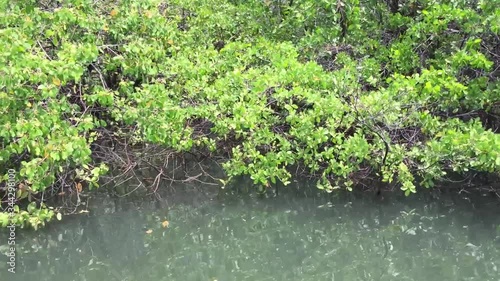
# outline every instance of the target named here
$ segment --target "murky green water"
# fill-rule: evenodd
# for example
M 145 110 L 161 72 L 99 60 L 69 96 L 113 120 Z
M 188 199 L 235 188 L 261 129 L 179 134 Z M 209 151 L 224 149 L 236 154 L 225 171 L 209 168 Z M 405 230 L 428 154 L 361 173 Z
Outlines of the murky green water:
M 383 200 L 369 193 L 335 193 L 327 196 L 301 184 L 299 190 L 294 187 L 280 190 L 279 197 L 261 197 L 255 194 L 242 192 L 221 196 L 205 187 L 179 186 L 172 192 L 162 194 L 162 199 L 97 197 L 89 201 L 89 213 L 68 217 L 40 231 L 18 233 L 17 272 L 14 276 L 6 271 L 5 263 L 0 264 L 0 280 L 51 280 L 58 281 L 81 280 L 97 281 L 106 280 L 136 280 L 140 281 L 175 280 L 367 280 L 500 280 L 500 206 L 497 199 L 488 196 L 450 195 L 423 193 L 407 198 L 403 196 L 385 194 Z

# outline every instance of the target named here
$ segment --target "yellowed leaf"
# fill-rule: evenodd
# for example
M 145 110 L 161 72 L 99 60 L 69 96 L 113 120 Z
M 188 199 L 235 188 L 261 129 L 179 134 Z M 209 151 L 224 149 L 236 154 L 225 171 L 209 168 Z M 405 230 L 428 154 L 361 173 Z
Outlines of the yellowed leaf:
M 169 222 L 166 220 L 162 222 L 162 226 L 165 228 L 169 226 Z
M 59 86 L 61 85 L 61 81 L 56 77 L 55 76 L 52 80 L 52 82 L 55 86 Z
M 118 15 L 118 11 L 116 9 L 112 9 L 114 10 L 111 10 L 110 15 L 112 17 L 114 17 Z

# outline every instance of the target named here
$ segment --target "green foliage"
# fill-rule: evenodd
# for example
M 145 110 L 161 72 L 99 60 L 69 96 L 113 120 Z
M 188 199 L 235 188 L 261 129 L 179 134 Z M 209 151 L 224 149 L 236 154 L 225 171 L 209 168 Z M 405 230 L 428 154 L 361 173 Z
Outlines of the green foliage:
M 386 182 L 396 181 L 406 194 L 414 193 L 418 184 L 429 187 L 451 170 L 462 172 L 470 170 L 496 172 L 500 171 L 500 136 L 493 131 L 499 128 L 498 116 L 500 96 L 498 47 L 499 11 L 491 1 L 481 1 L 477 6 L 465 1 L 400 1 L 399 6 L 387 6 L 381 1 L 288 1 L 185 0 L 110 1 L 70 0 L 60 1 L 1 1 L 0 34 L 0 140 L 0 168 L 5 182 L 7 168 L 17 169 L 16 180 L 35 195 L 61 184 L 72 187 L 82 182 L 92 188 L 107 169 L 98 159 L 92 157 L 91 145 L 103 139 L 102 130 L 116 131 L 133 127 L 138 141 L 157 144 L 182 152 L 205 150 L 228 157 L 223 165 L 229 178 L 248 174 L 257 185 L 266 186 L 276 182 L 290 183 L 292 166 L 303 167 L 306 173 L 319 179 L 318 187 L 329 191 L 343 187 L 351 189 L 368 170 Z

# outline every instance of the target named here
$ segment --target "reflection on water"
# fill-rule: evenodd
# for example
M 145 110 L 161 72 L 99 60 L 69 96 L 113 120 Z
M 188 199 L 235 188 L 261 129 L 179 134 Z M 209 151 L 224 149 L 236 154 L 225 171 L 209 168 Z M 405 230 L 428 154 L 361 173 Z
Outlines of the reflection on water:
M 91 281 L 110 280 L 325 280 L 496 280 L 500 279 L 500 221 L 497 215 L 500 207 L 496 198 L 480 196 L 476 198 L 441 194 L 439 199 L 432 199 L 429 193 L 422 192 L 409 198 L 398 195 L 385 195 L 383 201 L 371 194 L 347 193 L 320 194 L 313 188 L 301 184 L 281 190 L 278 197 L 265 197 L 250 193 L 233 191 L 232 194 L 218 195 L 205 187 L 181 186 L 165 195 L 158 201 L 147 198 L 117 198 L 97 196 L 91 201 L 90 214 L 73 216 L 39 231 L 18 233 L 17 274 L 13 276 L 7 273 L 5 263 L 0 264 L 0 280 L 87 280 Z

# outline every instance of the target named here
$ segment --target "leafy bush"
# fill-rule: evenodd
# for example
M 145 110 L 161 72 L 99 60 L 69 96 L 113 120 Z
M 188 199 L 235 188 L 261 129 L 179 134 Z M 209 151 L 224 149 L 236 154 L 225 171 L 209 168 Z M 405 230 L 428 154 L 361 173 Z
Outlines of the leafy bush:
M 133 136 L 136 143 L 158 144 L 179 152 L 198 152 L 226 156 L 223 166 L 229 178 L 248 174 L 256 184 L 267 186 L 278 181 L 287 184 L 292 176 L 292 167 L 318 179 L 318 187 L 329 191 L 344 187 L 350 189 L 365 178 L 375 175 L 384 182 L 397 182 L 406 195 L 416 191 L 416 184 L 431 187 L 449 171 L 465 172 L 469 170 L 496 172 L 500 171 L 500 136 L 494 132 L 499 128 L 500 12 L 491 1 L 413 1 L 336 1 L 199 0 L 97 1 L 84 0 L 42 1 L 1 1 L 0 34 L 0 91 L 1 129 L 0 170 L 6 183 L 8 168 L 17 169 L 18 201 L 27 198 L 42 203 L 44 194 L 62 187 L 79 193 L 83 186 L 98 186 L 98 177 L 107 171 L 106 159 L 92 155 L 94 144 L 105 145 L 107 140 Z M 33 211 L 44 206 L 30 204 L 27 211 L 16 210 L 15 223 L 37 226 L 53 216 L 52 210 L 42 217 Z M 1 224 L 8 225 L 9 218 L 3 212 Z

